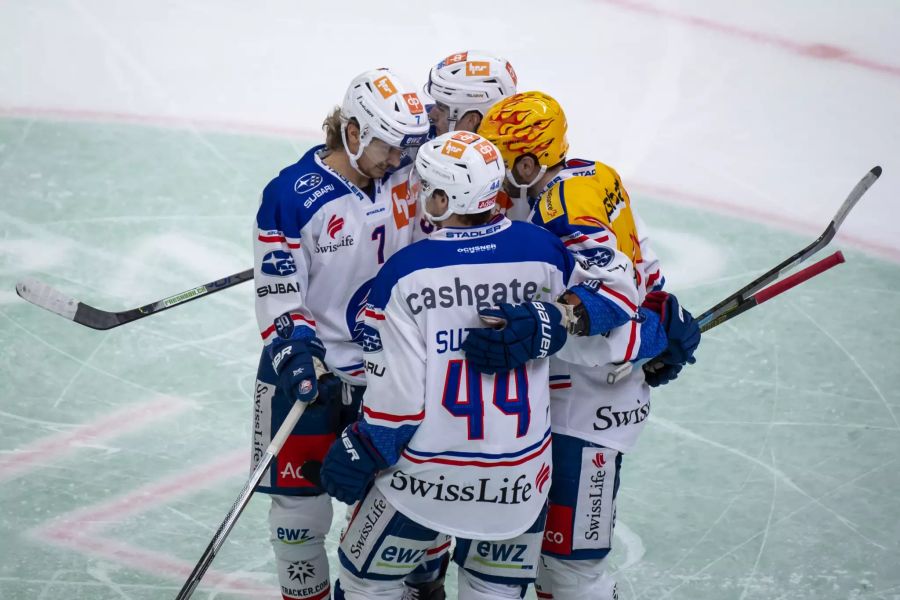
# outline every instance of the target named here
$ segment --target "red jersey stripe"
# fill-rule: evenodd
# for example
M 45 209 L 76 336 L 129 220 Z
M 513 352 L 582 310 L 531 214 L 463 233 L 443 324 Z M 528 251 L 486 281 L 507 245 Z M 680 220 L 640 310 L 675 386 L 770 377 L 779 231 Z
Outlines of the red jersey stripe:
M 371 408 L 364 406 L 363 409 L 365 415 L 372 418 L 394 422 L 416 420 L 420 421 L 424 419 L 425 412 L 424 409 L 420 412 L 413 415 L 398 415 L 380 412 L 371 409 Z

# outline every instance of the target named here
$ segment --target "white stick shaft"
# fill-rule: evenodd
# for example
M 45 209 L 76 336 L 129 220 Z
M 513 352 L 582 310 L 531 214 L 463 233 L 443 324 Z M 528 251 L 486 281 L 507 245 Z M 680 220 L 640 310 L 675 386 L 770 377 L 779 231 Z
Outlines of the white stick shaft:
M 249 502 L 257 486 L 307 407 L 307 403 L 296 401 L 282 424 L 277 431 L 257 466 L 234 503 L 199 561 L 176 597 L 176 600 L 188 600 L 192 595 L 206 571 L 221 548 L 243 510 Z

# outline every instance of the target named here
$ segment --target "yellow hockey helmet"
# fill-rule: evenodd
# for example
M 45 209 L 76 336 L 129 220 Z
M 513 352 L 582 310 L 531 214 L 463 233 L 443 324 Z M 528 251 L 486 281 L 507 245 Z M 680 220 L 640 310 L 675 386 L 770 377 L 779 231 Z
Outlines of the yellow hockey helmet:
M 507 169 L 511 170 L 516 159 L 520 156 L 530 154 L 535 156 L 542 167 L 549 168 L 564 160 L 569 147 L 566 135 L 567 131 L 567 123 L 565 115 L 559 103 L 553 97 L 538 91 L 532 91 L 513 95 L 495 104 L 485 115 L 477 133 L 498 147 Z

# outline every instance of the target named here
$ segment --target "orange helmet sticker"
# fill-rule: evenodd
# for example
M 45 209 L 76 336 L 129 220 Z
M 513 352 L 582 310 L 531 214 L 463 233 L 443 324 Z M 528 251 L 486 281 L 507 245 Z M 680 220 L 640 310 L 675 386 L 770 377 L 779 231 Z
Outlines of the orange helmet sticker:
M 466 148 L 466 146 L 452 140 L 447 140 L 441 149 L 441 153 L 451 157 L 457 159 L 461 158 Z
M 382 76 L 373 82 L 383 98 L 387 99 L 391 96 L 397 93 L 397 89 L 387 76 Z
M 421 101 L 416 93 L 407 93 L 402 95 L 409 109 L 411 114 L 415 115 L 424 113 L 424 107 Z
M 453 139 L 464 143 L 469 144 L 478 140 L 481 139 L 477 134 L 470 132 L 461 131 L 454 133 L 451 137 Z
M 481 141 L 474 146 L 484 159 L 486 164 L 496 161 L 498 157 L 495 149 L 493 145 L 487 141 Z
M 468 52 L 461 52 L 463 53 L 458 53 L 451 55 L 444 59 L 443 63 L 446 65 L 454 64 L 460 62 L 467 61 Z
M 490 76 L 490 64 L 486 61 L 468 61 L 466 64 L 466 76 Z

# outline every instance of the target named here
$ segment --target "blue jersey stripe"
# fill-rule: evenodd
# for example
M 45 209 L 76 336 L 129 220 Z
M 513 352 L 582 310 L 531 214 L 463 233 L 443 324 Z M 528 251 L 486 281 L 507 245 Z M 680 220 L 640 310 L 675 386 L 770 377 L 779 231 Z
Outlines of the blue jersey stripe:
M 483 453 L 454 451 L 438 452 L 434 453 L 430 452 L 417 451 L 410 447 L 406 447 L 405 451 L 412 455 L 427 458 L 442 456 L 451 456 L 465 458 L 476 458 L 495 459 L 514 458 L 528 453 L 542 446 L 552 431 L 548 428 L 542 438 L 534 444 L 516 452 L 508 453 Z

